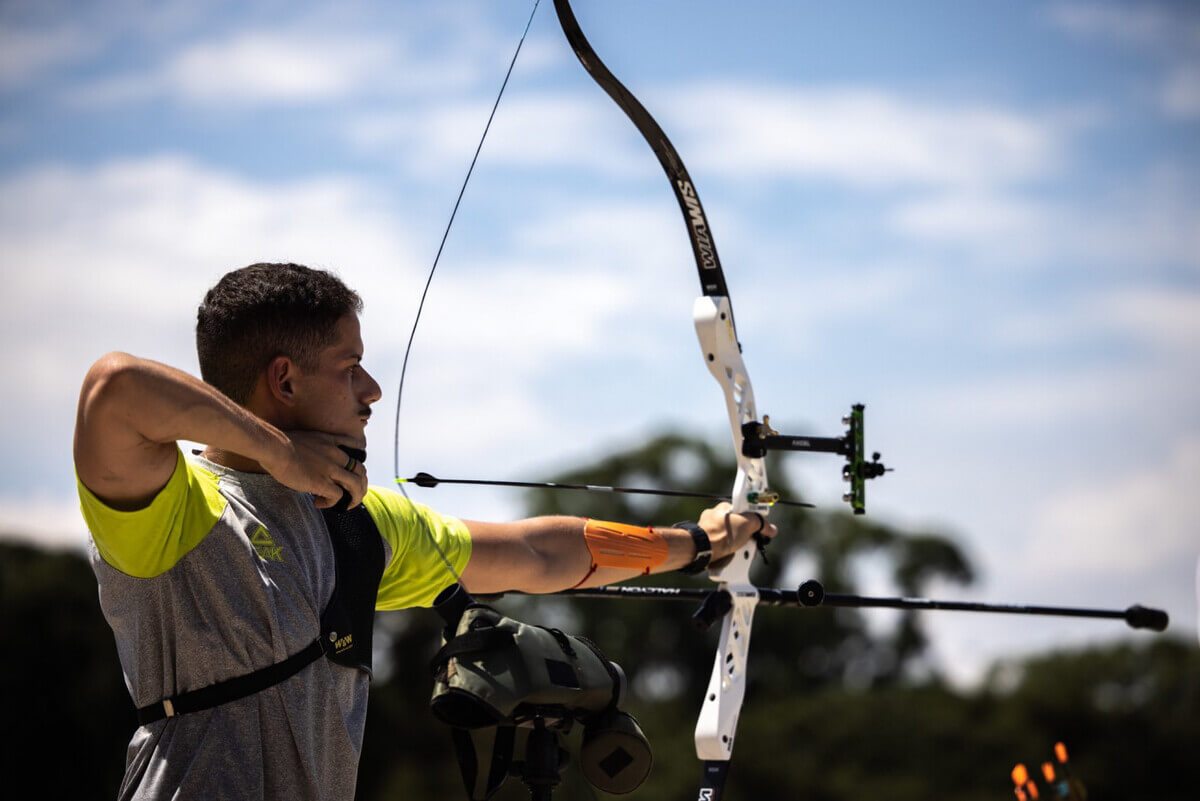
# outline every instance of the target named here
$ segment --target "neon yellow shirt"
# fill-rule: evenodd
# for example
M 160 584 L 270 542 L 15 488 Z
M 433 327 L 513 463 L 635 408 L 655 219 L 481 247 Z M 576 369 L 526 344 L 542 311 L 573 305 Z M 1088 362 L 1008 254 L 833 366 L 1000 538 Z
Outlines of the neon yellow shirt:
M 287 489 L 269 475 L 234 471 L 203 459 L 189 460 L 180 455 L 169 482 L 146 508 L 130 512 L 114 511 L 79 482 L 81 509 L 94 539 L 90 559 L 98 580 L 101 606 L 114 635 L 127 685 L 137 708 L 278 663 L 312 643 L 320 631 L 320 617 L 337 583 L 334 556 L 325 522 L 308 495 Z M 369 682 L 366 673 L 322 658 L 291 678 L 261 692 L 209 709 L 161 720 L 138 729 L 129 745 L 124 793 L 141 798 L 353 798 L 365 721 Z M 427 605 L 454 580 L 438 553 L 438 546 L 460 574 L 472 554 L 466 525 L 381 488 L 371 487 L 364 502 L 383 539 L 385 563 L 377 600 L 378 610 Z

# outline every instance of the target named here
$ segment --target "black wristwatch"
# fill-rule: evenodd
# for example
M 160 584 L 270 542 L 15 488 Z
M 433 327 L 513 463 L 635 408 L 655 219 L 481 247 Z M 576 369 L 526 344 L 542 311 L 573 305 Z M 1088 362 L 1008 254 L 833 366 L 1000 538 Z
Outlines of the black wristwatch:
M 691 535 L 695 547 L 696 555 L 693 561 L 678 571 L 687 574 L 699 574 L 707 568 L 712 558 L 712 546 L 708 535 L 697 523 L 690 521 L 683 521 L 673 524 L 673 528 L 687 530 Z

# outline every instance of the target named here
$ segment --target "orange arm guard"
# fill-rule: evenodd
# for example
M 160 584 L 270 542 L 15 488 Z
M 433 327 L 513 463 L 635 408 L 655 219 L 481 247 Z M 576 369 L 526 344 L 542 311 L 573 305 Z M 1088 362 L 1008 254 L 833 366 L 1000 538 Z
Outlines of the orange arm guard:
M 666 540 L 652 528 L 588 519 L 585 524 L 584 533 L 585 544 L 591 556 L 592 564 L 587 574 L 576 586 L 583 584 L 599 567 L 609 567 L 631 569 L 647 574 L 667 561 L 669 550 Z

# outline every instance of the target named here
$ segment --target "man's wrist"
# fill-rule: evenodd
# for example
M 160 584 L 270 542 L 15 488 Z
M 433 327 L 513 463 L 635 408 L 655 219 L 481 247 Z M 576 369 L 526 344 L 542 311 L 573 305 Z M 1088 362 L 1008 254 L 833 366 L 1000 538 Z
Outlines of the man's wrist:
M 290 437 L 281 429 L 247 411 L 251 419 L 246 421 L 252 432 L 251 436 L 256 453 L 245 454 L 259 463 L 269 474 L 281 469 L 293 458 L 295 447 Z
M 692 562 L 679 570 L 686 574 L 697 574 L 702 572 L 706 569 L 713 558 L 713 551 L 711 541 L 706 531 L 696 523 L 689 521 L 683 521 L 673 524 L 673 527 L 687 531 L 692 538 L 695 549 L 695 555 Z

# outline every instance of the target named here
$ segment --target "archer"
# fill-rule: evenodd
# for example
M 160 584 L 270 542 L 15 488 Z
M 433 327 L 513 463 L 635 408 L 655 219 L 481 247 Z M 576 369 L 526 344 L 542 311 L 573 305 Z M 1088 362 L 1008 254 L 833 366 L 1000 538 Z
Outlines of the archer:
M 755 515 L 728 514 L 728 503 L 706 509 L 697 523 L 655 528 L 550 516 L 505 523 L 458 520 L 369 484 L 364 464 L 367 425 L 382 390 L 363 365 L 359 296 L 330 273 L 291 264 L 256 264 L 228 273 L 207 293 L 197 315 L 197 349 L 202 380 L 169 366 L 118 352 L 101 357 L 87 372 L 80 396 L 73 449 L 82 511 L 91 533 L 90 555 L 105 616 L 113 631 L 123 671 L 141 723 L 130 742 L 121 798 L 352 798 L 365 721 L 370 673 L 370 623 L 375 611 L 427 606 L 455 580 L 473 593 L 552 592 L 574 587 L 595 587 L 640 575 L 705 565 L 738 552 L 757 532 L 772 538 L 777 531 Z M 182 454 L 180 439 L 207 444 L 194 459 Z

